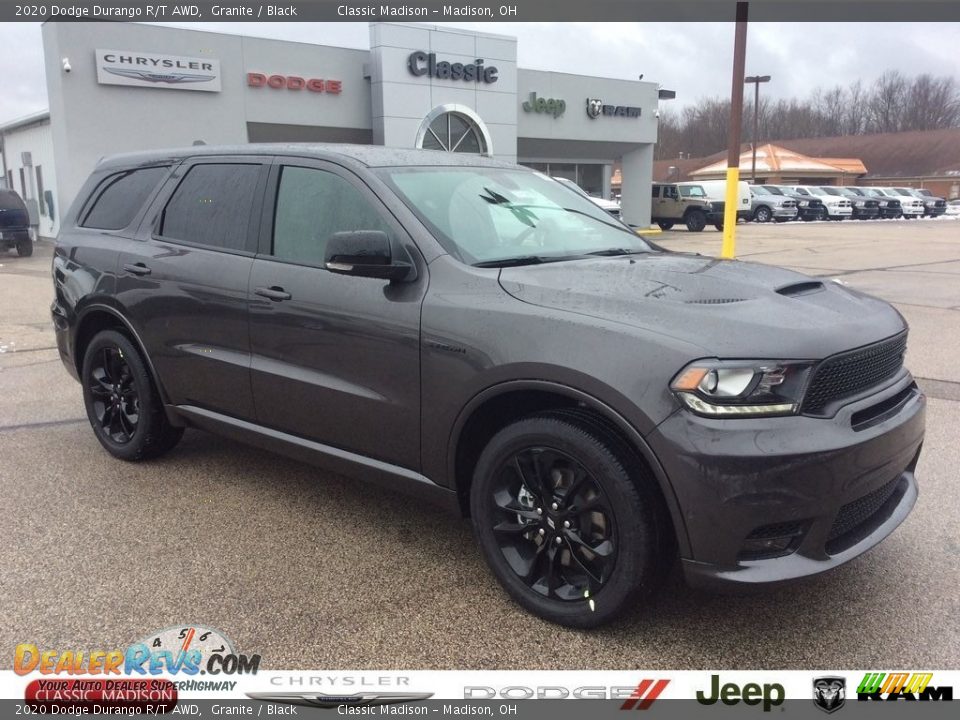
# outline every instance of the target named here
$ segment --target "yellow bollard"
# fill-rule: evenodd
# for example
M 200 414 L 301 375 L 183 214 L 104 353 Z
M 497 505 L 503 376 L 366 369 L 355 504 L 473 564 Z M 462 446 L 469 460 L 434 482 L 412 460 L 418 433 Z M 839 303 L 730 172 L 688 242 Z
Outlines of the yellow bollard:
M 723 228 L 723 237 L 721 255 L 721 259 L 735 259 L 735 243 L 737 220 L 737 211 L 739 200 L 738 186 L 739 180 L 739 167 L 728 167 L 726 174 L 726 186 Z

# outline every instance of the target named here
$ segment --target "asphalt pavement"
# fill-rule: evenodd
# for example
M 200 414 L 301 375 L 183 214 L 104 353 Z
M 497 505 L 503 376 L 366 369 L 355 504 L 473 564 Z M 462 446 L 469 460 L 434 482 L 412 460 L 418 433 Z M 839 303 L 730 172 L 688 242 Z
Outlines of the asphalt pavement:
M 908 364 L 929 396 L 927 437 L 919 467 L 920 500 L 905 524 L 873 551 L 836 571 L 789 587 L 733 596 L 687 590 L 676 573 L 658 596 L 615 625 L 587 633 L 560 628 L 524 613 L 501 591 L 481 559 L 468 523 L 383 489 L 357 484 L 297 462 L 191 430 L 176 450 L 158 461 L 134 465 L 111 459 L 100 447 L 86 423 L 79 387 L 59 364 L 50 321 L 50 245 L 40 245 L 31 259 L 0 254 L 0 644 L 0 670 L 12 667 L 13 647 L 23 641 L 61 650 L 122 647 L 159 628 L 198 622 L 222 630 L 244 653 L 261 653 L 263 668 L 284 669 L 598 669 L 602 668 L 739 669 L 875 668 L 882 669 L 960 669 L 960 503 L 956 503 L 960 446 L 960 363 L 960 220 L 740 226 L 738 253 L 743 260 L 780 264 L 847 283 L 893 301 L 912 325 Z M 668 232 L 656 237 L 666 247 L 718 254 L 721 234 L 709 229 L 702 233 Z

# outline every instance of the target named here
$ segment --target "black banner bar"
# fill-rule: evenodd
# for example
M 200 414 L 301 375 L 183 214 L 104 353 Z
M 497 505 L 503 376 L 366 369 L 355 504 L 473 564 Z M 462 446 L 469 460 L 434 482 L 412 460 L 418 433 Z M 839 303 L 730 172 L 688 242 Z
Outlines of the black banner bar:
M 734 22 L 736 0 L 483 0 L 443 2 L 435 0 L 386 0 L 365 2 L 358 0 L 280 0 L 274 2 L 254 2 L 190 0 L 180 3 L 125 0 L 65 0 L 61 2 L 9 2 L 5 0 L 0 5 L 0 22 L 36 21 L 241 22 L 303 21 L 344 22 L 388 21 L 437 23 L 450 22 L 531 22 L 535 21 L 654 22 Z M 750 22 L 960 22 L 960 3 L 955 0 L 751 0 L 750 5 Z

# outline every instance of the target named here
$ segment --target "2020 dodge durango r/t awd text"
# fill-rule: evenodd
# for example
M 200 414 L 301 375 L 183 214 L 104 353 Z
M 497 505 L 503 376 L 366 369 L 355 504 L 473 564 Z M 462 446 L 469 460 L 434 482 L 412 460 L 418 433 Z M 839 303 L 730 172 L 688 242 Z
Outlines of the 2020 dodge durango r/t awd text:
M 925 400 L 903 363 L 908 328 L 886 302 L 784 269 L 664 251 L 548 176 L 476 156 L 377 147 L 253 145 L 120 156 L 100 162 L 65 219 L 53 258 L 54 318 L 61 359 L 80 381 L 89 419 L 99 442 L 118 459 L 145 460 L 172 449 L 187 426 L 207 429 L 316 463 L 336 472 L 405 489 L 469 515 L 488 565 L 510 595 L 531 611 L 555 622 L 584 627 L 606 622 L 655 588 L 678 556 L 691 584 L 741 587 L 804 577 L 835 567 L 873 547 L 902 523 L 918 496 L 914 472 L 923 438 Z

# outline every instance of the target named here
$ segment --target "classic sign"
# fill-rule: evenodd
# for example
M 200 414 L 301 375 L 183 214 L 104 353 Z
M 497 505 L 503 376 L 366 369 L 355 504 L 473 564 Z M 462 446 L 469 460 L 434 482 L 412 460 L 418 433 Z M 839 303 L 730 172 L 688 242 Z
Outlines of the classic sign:
M 411 74 L 418 76 L 427 75 L 434 78 L 491 84 L 497 82 L 499 70 L 494 66 L 484 66 L 484 60 L 478 58 L 472 63 L 438 61 L 435 53 L 428 53 L 421 51 L 415 51 L 408 56 L 407 66 Z

